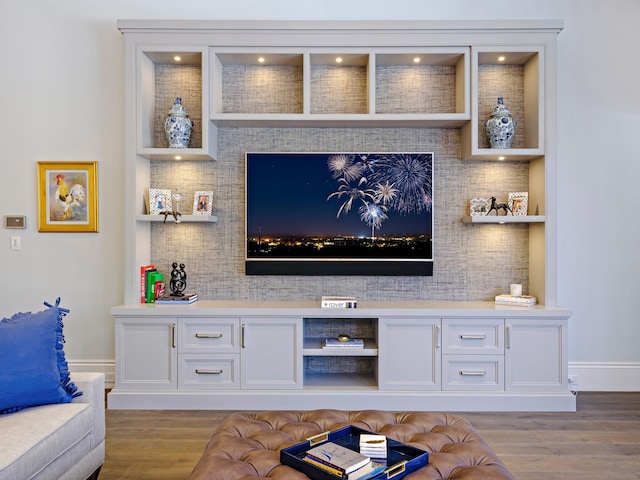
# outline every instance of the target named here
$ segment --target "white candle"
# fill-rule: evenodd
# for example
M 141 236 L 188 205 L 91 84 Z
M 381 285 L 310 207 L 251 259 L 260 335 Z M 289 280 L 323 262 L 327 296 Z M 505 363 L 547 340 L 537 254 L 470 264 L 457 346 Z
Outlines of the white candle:
M 510 284 L 510 295 L 514 297 L 521 297 L 522 295 L 522 285 L 520 284 Z

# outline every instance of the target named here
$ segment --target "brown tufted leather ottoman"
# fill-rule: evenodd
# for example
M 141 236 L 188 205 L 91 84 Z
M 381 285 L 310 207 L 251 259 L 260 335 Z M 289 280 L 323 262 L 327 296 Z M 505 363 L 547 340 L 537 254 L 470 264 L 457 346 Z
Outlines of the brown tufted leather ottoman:
M 192 472 L 189 480 L 235 480 L 259 478 L 297 480 L 306 480 L 308 476 L 279 462 L 280 450 L 303 441 L 312 436 L 349 425 L 355 426 L 378 433 L 429 452 L 429 465 L 404 477 L 408 480 L 458 479 L 463 480 L 515 480 L 504 465 L 466 419 L 445 413 L 366 411 L 344 411 L 324 409 L 320 410 L 293 412 L 289 411 L 272 411 L 249 414 L 233 414 L 225 418 L 213 434 L 202 456 Z

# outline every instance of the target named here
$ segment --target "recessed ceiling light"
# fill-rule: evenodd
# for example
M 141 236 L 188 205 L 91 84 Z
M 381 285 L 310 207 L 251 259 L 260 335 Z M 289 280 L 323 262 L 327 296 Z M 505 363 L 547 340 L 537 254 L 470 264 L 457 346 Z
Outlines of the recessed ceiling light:
M 258 60 L 259 63 L 263 63 L 265 62 L 265 58 L 263 57 L 259 57 Z
M 500 156 L 499 155 L 498 160 L 505 160 L 506 157 L 504 156 Z
M 337 57 L 336 59 L 336 63 L 342 63 L 343 60 L 342 57 Z
M 506 57 L 504 56 L 499 56 L 498 59 L 499 62 L 504 62 L 506 59 Z
M 413 62 L 416 63 L 420 63 L 421 60 L 420 57 L 414 57 Z
M 173 158 L 175 158 L 175 160 L 181 160 L 182 158 L 181 156 L 177 155 Z
M 174 59 L 176 62 L 180 62 L 181 61 L 181 57 L 177 55 L 175 57 L 174 55 Z

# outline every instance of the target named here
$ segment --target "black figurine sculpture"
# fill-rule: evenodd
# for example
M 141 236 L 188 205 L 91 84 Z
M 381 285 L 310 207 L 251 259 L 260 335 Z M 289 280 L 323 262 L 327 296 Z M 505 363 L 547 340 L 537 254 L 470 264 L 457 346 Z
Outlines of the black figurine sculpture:
M 170 282 L 171 296 L 182 296 L 186 288 L 187 282 L 187 275 L 184 269 L 185 265 L 181 263 L 178 267 L 178 262 L 173 262 L 172 265 L 171 278 Z
M 487 211 L 485 215 L 489 215 L 489 213 L 493 210 L 495 210 L 496 214 L 496 216 L 499 215 L 499 210 L 504 210 L 505 215 L 508 215 L 508 211 L 512 215 L 514 214 L 513 213 L 511 209 L 508 205 L 507 203 L 499 203 L 501 204 L 496 203 L 496 197 L 491 197 L 491 205 L 489 210 Z

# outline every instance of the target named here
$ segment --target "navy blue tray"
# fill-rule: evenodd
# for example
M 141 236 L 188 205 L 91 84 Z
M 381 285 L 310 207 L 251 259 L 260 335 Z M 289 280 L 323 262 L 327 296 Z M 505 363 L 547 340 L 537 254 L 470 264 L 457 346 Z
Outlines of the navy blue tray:
M 303 442 L 281 450 L 280 455 L 281 464 L 290 466 L 302 472 L 314 480 L 336 480 L 338 477 L 302 460 L 305 456 L 308 449 L 326 442 L 333 442 L 359 452 L 359 438 L 361 433 L 374 433 L 354 426 L 349 426 L 330 432 L 325 432 L 310 438 Z M 409 474 L 428 464 L 428 452 L 419 449 L 387 438 L 387 468 L 373 478 L 377 480 L 382 479 L 400 479 Z

